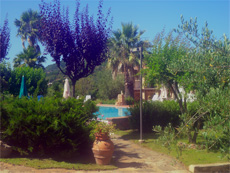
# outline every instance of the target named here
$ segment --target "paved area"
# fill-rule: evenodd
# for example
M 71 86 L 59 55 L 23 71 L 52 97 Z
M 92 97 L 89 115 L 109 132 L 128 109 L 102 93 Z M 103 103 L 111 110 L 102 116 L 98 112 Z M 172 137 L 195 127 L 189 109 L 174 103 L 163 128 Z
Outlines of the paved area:
M 180 163 L 175 159 L 168 156 L 142 147 L 129 141 L 120 138 L 117 136 L 112 139 L 115 145 L 115 149 L 111 165 L 112 164 L 118 167 L 118 170 L 108 171 L 87 171 L 90 172 L 100 172 L 109 173 L 113 172 L 117 173 L 128 172 L 132 173 L 139 172 L 146 172 L 151 173 L 149 172 L 164 173 L 188 173 L 189 171 Z M 13 166 L 9 164 L 4 163 L 0 163 L 0 173 L 7 173 L 26 172 L 31 173 L 29 172 L 38 173 L 58 173 L 62 172 L 66 173 L 73 172 L 88 172 L 86 171 L 79 171 L 60 169 L 51 169 L 39 170 L 22 166 Z

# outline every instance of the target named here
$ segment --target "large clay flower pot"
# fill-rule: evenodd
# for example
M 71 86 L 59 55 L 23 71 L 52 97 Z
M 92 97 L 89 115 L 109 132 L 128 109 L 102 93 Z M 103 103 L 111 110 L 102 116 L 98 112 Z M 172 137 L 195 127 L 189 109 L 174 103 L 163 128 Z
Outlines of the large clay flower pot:
M 114 150 L 114 145 L 112 141 L 110 139 L 107 134 L 103 133 L 97 133 L 99 134 L 95 134 L 96 138 L 96 140 L 94 142 L 92 150 L 93 150 L 94 155 L 96 163 L 100 165 L 108 165 L 110 163 Z

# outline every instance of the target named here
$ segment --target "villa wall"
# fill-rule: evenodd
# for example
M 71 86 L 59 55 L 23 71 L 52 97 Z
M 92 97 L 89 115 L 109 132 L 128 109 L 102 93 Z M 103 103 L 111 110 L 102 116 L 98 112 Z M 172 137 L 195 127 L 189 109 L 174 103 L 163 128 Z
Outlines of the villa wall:
M 154 94 L 158 92 L 159 92 L 159 90 L 155 88 L 143 88 L 142 91 L 142 99 L 145 100 L 151 100 Z M 134 98 L 136 101 L 140 100 L 140 88 L 137 89 L 136 87 L 134 90 Z

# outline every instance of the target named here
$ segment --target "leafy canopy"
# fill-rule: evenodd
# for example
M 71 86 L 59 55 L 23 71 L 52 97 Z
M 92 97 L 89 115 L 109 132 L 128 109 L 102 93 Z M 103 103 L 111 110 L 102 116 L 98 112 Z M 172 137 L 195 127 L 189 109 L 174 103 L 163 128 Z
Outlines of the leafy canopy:
M 0 26 L 0 61 L 1 63 L 8 53 L 9 48 L 10 44 L 9 45 L 10 37 L 10 30 L 8 26 L 8 22 L 7 17 L 4 22 L 3 26 Z
M 107 13 L 105 18 L 102 12 L 102 0 L 99 2 L 97 18 L 95 22 L 93 17 L 89 15 L 88 7 L 87 5 L 81 13 L 80 10 L 80 2 L 76 0 L 76 9 L 74 17 L 74 21 L 72 25 L 69 19 L 69 15 L 68 8 L 61 14 L 61 8 L 60 1 L 58 0 L 51 4 L 45 3 L 44 1 L 40 4 L 40 8 L 42 16 L 42 27 L 41 32 L 43 45 L 46 47 L 46 51 L 50 53 L 57 65 L 57 67 L 61 70 L 63 74 L 69 77 L 72 83 L 73 89 L 73 96 L 75 96 L 75 84 L 77 80 L 83 77 L 87 76 L 93 72 L 96 66 L 100 65 L 106 60 L 107 56 L 107 39 L 108 41 L 111 25 L 111 23 L 108 24 L 108 18 L 110 14 L 110 9 Z M 65 69 L 62 69 L 60 65 L 62 60 L 65 64 Z

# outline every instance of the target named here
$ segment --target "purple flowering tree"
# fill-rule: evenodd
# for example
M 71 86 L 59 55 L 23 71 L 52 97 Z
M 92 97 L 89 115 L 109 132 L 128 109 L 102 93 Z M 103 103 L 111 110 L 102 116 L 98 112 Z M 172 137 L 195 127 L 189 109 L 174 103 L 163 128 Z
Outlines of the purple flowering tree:
M 10 30 L 8 26 L 8 22 L 7 17 L 4 22 L 3 27 L 0 26 L 0 62 L 4 61 L 2 60 L 5 59 L 7 54 L 8 54 L 9 47 L 10 35 Z
M 106 16 L 103 15 L 102 10 L 102 0 L 99 1 L 98 11 L 97 18 L 94 22 L 94 17 L 89 16 L 88 7 L 87 5 L 81 13 L 79 10 L 80 6 L 80 2 L 77 0 L 76 3 L 76 9 L 74 17 L 73 23 L 70 23 L 69 16 L 68 8 L 61 13 L 61 6 L 59 0 L 55 0 L 54 3 L 50 3 L 48 4 L 43 1 L 40 5 L 40 7 L 42 18 L 42 27 L 41 29 L 42 43 L 45 47 L 47 52 L 51 55 L 57 66 L 63 74 L 69 77 L 72 83 L 72 89 L 73 97 L 75 97 L 75 85 L 77 80 L 81 78 L 86 77 L 91 74 L 94 70 L 96 66 L 101 65 L 107 58 L 108 52 L 107 43 L 111 29 L 112 22 L 108 20 L 110 13 L 109 9 Z M 65 62 L 65 68 L 61 68 L 61 61 Z

